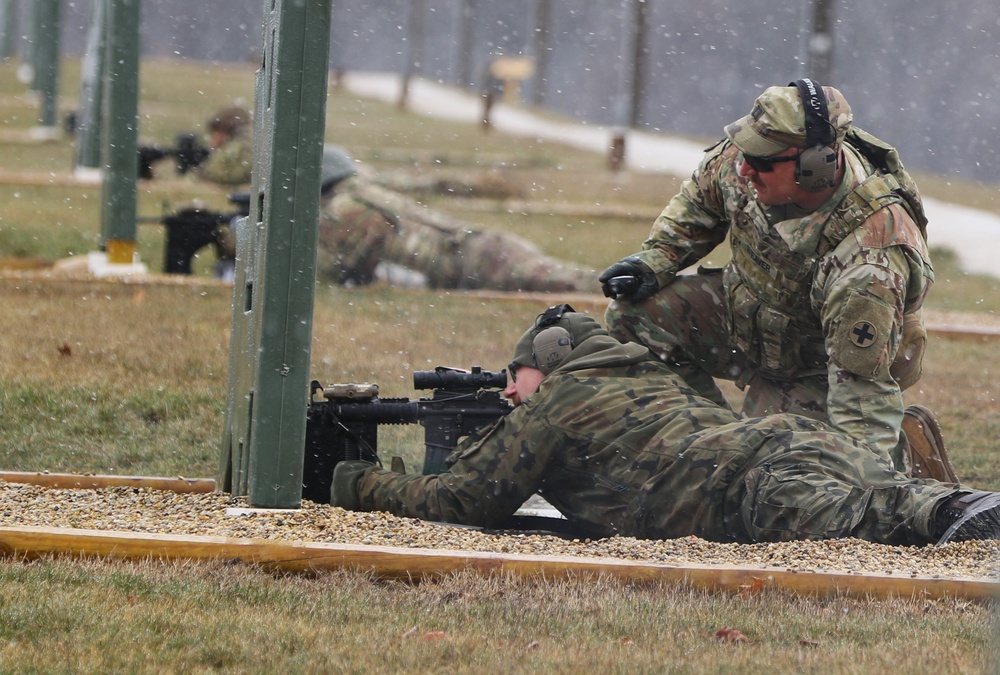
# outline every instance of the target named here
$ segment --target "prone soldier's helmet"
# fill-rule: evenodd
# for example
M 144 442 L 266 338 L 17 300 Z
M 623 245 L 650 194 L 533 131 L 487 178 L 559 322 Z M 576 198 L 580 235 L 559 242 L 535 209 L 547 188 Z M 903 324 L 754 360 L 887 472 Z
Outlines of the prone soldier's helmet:
M 321 163 L 321 194 L 327 195 L 338 182 L 358 173 L 353 161 L 342 147 L 328 143 L 324 147 Z
M 532 327 L 525 332 L 516 344 L 512 361 L 508 369 L 512 371 L 521 366 L 536 368 L 547 375 L 560 365 L 576 346 L 592 336 L 609 334 L 598 322 L 586 314 L 577 313 L 568 303 L 551 307 L 537 317 Z
M 207 122 L 207 126 L 210 132 L 221 132 L 229 136 L 234 136 L 241 131 L 249 126 L 251 122 L 251 115 L 246 109 L 240 106 L 233 106 L 217 111 Z

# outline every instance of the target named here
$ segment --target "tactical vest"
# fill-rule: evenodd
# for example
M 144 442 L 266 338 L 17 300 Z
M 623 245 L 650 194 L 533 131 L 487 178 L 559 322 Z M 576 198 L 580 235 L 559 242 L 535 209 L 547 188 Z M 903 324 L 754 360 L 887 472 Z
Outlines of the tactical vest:
M 755 371 L 772 378 L 785 379 L 824 372 L 829 361 L 820 318 L 810 305 L 811 286 L 820 260 L 879 210 L 893 204 L 902 204 L 912 216 L 915 207 L 920 215 L 914 218 L 924 236 L 926 222 L 914 185 L 905 175 L 909 195 L 905 195 L 897 172 L 873 164 L 873 157 L 853 144 L 870 175 L 845 197 L 825 225 L 816 250 L 805 254 L 793 252 L 773 228 L 759 229 L 748 211 L 761 208 L 747 199 L 731 220 L 730 231 L 732 258 L 724 273 L 724 286 L 729 297 L 728 322 L 734 345 L 749 362 L 744 381 L 736 383 L 743 387 Z M 922 327 L 918 317 L 914 323 Z

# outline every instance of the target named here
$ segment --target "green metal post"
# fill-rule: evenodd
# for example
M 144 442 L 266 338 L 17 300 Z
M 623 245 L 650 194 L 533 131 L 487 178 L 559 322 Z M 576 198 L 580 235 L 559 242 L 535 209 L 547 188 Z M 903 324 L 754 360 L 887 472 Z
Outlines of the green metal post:
M 108 6 L 107 59 L 103 87 L 106 98 L 105 135 L 106 139 L 105 172 L 103 184 L 102 239 L 109 264 L 133 264 L 135 255 L 137 196 L 138 84 L 140 0 L 110 0 Z
M 95 0 L 94 11 L 81 73 L 80 108 L 77 123 L 75 156 L 77 171 L 90 169 L 100 172 L 101 166 L 104 108 L 103 82 L 106 59 L 107 8 L 108 0 Z
M 14 55 L 15 51 L 15 40 L 17 25 L 17 9 L 16 0 L 0 0 L 0 58 L 4 59 L 8 59 Z
M 237 226 L 237 262 L 235 279 L 227 409 L 220 452 L 219 489 L 247 497 L 251 506 L 267 508 L 297 508 L 301 502 L 306 410 L 309 398 L 309 374 L 319 203 L 319 171 L 324 141 L 332 0 L 265 0 L 261 64 L 256 80 L 251 214 Z
M 57 104 L 60 40 L 60 28 L 61 0 L 35 0 L 35 24 L 33 52 L 34 60 L 34 89 L 39 92 L 40 100 L 38 123 L 34 134 L 55 137 L 57 125 Z
M 37 28 L 35 18 L 37 3 L 29 1 L 20 5 L 21 13 L 19 19 L 23 34 L 19 36 L 20 46 L 20 63 L 17 70 L 17 78 L 19 82 L 28 86 L 29 91 L 35 91 L 35 61 L 33 53 L 36 41 L 35 33 Z

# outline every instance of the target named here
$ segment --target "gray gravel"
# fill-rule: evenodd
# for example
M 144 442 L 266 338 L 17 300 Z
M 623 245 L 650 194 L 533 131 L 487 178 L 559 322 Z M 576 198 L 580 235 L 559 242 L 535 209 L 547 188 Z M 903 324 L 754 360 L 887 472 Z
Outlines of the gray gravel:
M 693 537 L 663 541 L 650 541 L 621 537 L 595 541 L 569 540 L 538 534 L 496 534 L 402 518 L 383 513 L 355 513 L 327 505 L 304 502 L 301 509 L 271 511 L 246 508 L 246 502 L 223 493 L 174 493 L 143 488 L 53 489 L 0 481 L 0 526 L 33 526 L 180 535 L 199 535 L 276 540 L 336 543 L 552 556 L 601 557 L 675 565 L 732 565 L 750 568 L 952 578 L 996 579 L 1000 541 L 964 542 L 938 546 L 912 547 L 877 545 L 855 539 L 746 545 L 712 543 Z

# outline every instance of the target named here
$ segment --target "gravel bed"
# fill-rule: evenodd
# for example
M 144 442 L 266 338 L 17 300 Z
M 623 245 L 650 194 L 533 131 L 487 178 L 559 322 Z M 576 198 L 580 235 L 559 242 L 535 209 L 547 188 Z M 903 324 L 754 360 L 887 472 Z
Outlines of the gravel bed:
M 693 537 L 661 541 L 617 537 L 601 540 L 569 540 L 547 535 L 516 533 L 496 534 L 396 517 L 383 513 L 359 513 L 305 501 L 298 510 L 248 510 L 244 500 L 220 493 L 178 493 L 141 488 L 55 489 L 0 481 L 0 526 L 34 526 L 177 535 L 192 535 L 487 552 L 510 554 L 609 558 L 672 565 L 727 565 L 763 569 L 956 578 L 996 579 L 1000 541 L 963 542 L 936 546 L 914 547 L 877 545 L 853 539 L 744 545 L 712 543 Z

